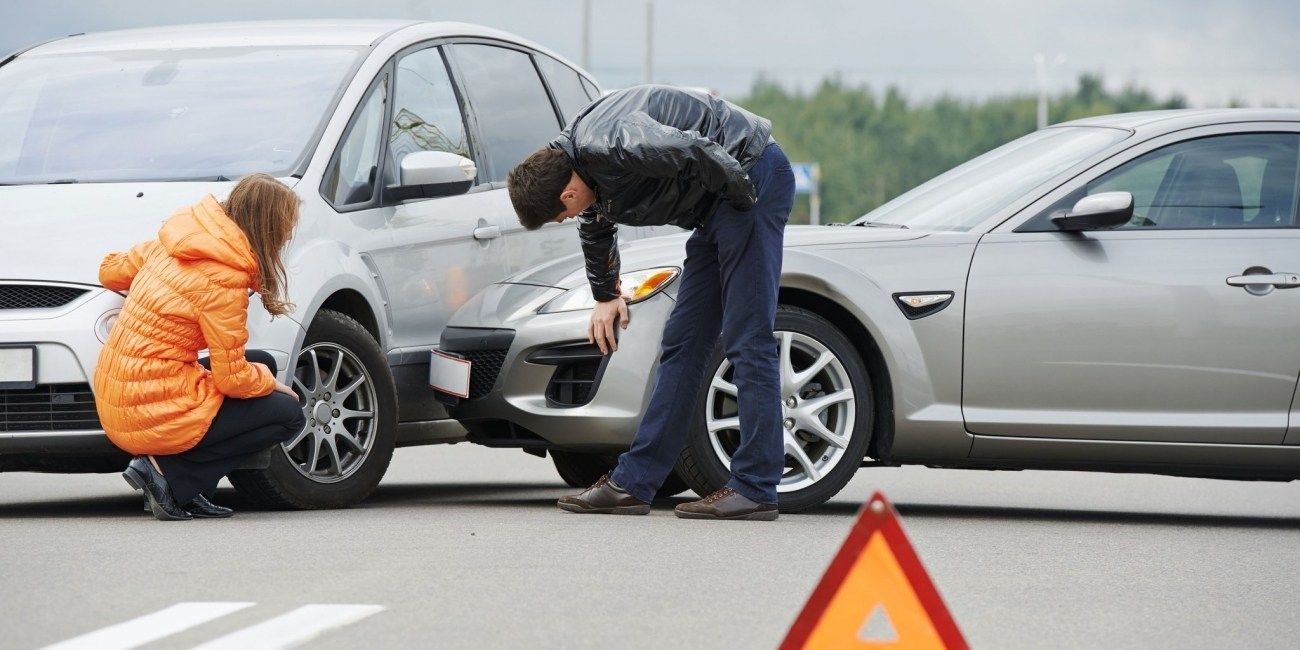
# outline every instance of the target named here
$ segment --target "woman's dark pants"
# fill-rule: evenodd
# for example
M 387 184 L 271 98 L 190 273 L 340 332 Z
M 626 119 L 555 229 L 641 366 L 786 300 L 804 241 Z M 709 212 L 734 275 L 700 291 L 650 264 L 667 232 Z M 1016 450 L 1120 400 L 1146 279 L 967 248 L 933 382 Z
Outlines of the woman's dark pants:
M 268 395 L 250 399 L 225 398 L 206 434 L 194 447 L 180 454 L 155 456 L 177 502 L 183 506 L 199 494 L 213 491 L 221 479 L 252 456 L 270 447 L 287 441 L 303 429 L 305 420 L 301 407 L 297 400 L 283 393 L 273 392 Z M 274 358 L 264 351 L 250 350 L 245 353 L 247 361 L 266 364 L 274 374 L 278 372 Z M 208 368 L 208 359 L 199 362 Z

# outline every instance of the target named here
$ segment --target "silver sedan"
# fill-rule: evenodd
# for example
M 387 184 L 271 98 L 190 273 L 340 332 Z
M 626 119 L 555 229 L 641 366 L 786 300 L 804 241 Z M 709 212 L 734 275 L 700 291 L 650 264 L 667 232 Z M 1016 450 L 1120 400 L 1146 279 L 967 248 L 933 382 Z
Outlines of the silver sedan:
M 820 504 L 840 490 L 860 466 L 912 464 L 963 468 L 1125 471 L 1225 478 L 1291 480 L 1300 476 L 1300 424 L 1296 391 L 1300 360 L 1300 248 L 1297 212 L 1300 110 L 1231 110 L 1141 112 L 1076 121 L 1034 132 L 953 169 L 847 225 L 788 227 L 775 343 L 781 357 L 786 469 L 779 486 L 782 510 L 796 511 Z M 550 453 L 565 480 L 577 486 L 598 478 L 632 439 L 652 385 L 661 330 L 674 302 L 675 278 L 684 256 L 684 236 L 632 243 L 623 249 L 623 286 L 636 303 L 617 352 L 605 358 L 583 338 L 592 298 L 578 257 L 565 257 L 492 285 L 452 316 L 441 349 L 471 360 L 471 387 L 451 409 L 476 443 Z M 690 441 L 664 494 L 689 487 L 704 495 L 723 485 L 739 437 L 732 367 L 716 350 L 695 402 Z

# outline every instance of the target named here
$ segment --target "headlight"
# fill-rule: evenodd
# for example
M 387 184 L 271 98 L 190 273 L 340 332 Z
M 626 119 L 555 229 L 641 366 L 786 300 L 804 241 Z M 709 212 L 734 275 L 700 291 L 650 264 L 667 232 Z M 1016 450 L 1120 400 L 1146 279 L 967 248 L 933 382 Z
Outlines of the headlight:
M 121 309 L 115 309 L 101 315 L 97 321 L 95 327 L 95 332 L 101 343 L 106 343 L 110 332 L 118 319 Z
M 620 278 L 623 297 L 630 305 L 647 299 L 665 288 L 679 275 L 680 271 L 677 267 L 659 267 L 622 274 Z M 537 313 L 551 313 L 592 309 L 596 303 L 589 286 L 585 285 L 569 290 L 553 299 L 539 309 Z

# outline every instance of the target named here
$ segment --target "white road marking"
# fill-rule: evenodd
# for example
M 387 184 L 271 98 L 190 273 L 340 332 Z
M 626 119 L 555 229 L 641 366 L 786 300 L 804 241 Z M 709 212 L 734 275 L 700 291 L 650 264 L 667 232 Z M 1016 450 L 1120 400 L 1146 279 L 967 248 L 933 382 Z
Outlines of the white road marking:
M 313 639 L 326 630 L 351 624 L 384 610 L 383 606 L 371 605 L 318 604 L 309 604 L 258 624 L 234 632 L 199 646 L 193 650 L 274 650 L 292 647 Z
M 222 617 L 255 604 L 250 602 L 183 602 L 137 618 L 103 628 L 47 647 L 42 650 L 127 650 L 171 635 Z

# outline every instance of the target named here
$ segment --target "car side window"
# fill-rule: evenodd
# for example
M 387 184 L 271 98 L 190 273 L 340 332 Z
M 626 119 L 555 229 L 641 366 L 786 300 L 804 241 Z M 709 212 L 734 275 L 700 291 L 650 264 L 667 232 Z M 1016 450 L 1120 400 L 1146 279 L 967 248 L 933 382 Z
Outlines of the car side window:
M 575 70 L 548 56 L 537 54 L 536 59 L 562 112 L 562 120 L 568 124 L 584 108 L 590 103 L 591 99 L 583 85 L 581 77 Z
M 371 90 L 361 103 L 336 152 L 335 157 L 325 175 L 321 187 L 323 196 L 338 209 L 368 203 L 374 198 L 380 155 L 382 149 L 388 80 L 386 75 Z
M 544 146 L 559 133 L 560 124 L 530 55 L 522 51 L 478 43 L 464 43 L 451 46 L 474 112 L 485 155 L 491 162 L 490 179 L 480 174 L 480 180 L 503 181 L 510 169 L 534 151 Z
M 1130 222 L 1118 229 L 1172 229 L 1275 228 L 1296 226 L 1297 170 L 1300 153 L 1300 135 L 1284 133 L 1248 133 L 1206 137 L 1173 144 L 1140 156 L 1106 173 L 1050 206 L 1032 221 L 1044 228 L 1021 228 L 1025 230 L 1050 229 L 1049 217 L 1061 210 L 1067 210 L 1083 196 L 1108 191 L 1127 191 L 1134 196 L 1134 214 Z
M 389 158 L 385 171 L 385 183 L 391 186 L 397 184 L 401 161 L 408 154 L 419 151 L 437 151 L 454 153 L 472 159 L 463 115 L 440 47 L 432 47 L 403 56 L 397 63 L 395 79 L 394 103 L 389 132 Z

